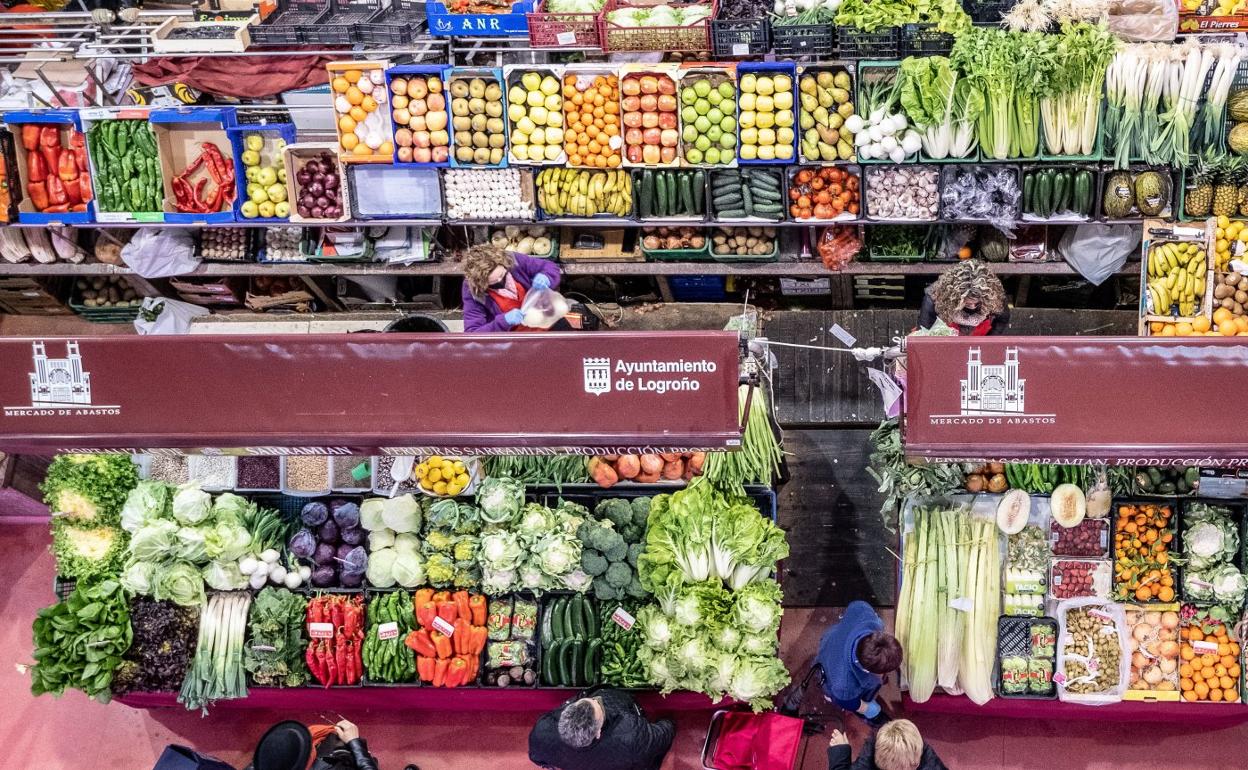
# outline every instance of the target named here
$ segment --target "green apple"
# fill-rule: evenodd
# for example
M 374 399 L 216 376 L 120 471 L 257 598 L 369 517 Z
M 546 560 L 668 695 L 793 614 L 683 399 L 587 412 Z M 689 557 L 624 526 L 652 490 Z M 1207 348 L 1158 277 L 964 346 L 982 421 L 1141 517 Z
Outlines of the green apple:
M 241 159 L 244 166 L 249 167 L 257 166 L 261 160 L 259 152 L 252 150 L 245 150 L 241 155 Z
M 265 187 L 274 184 L 277 180 L 277 175 L 275 171 L 272 167 L 261 168 L 257 176 L 257 183 Z
M 261 217 L 270 218 L 274 216 L 275 212 L 275 204 L 269 201 L 266 201 L 259 204 L 258 210 Z
M 275 183 L 267 187 L 267 193 L 269 200 L 275 203 L 285 201 L 287 196 L 286 187 L 282 184 Z
M 290 203 L 284 200 L 283 201 L 276 203 L 274 207 L 274 215 L 281 218 L 287 218 L 290 214 Z
M 250 192 L 248 197 L 254 203 L 259 204 L 268 201 L 268 195 L 264 186 L 257 184 Z
M 247 182 L 252 183 L 257 181 L 257 176 L 260 170 L 258 166 L 250 166 L 245 169 L 245 178 Z
M 244 218 L 256 218 L 259 213 L 259 208 L 257 203 L 251 200 L 248 200 L 241 205 L 241 213 Z
M 258 133 L 250 133 L 245 138 L 245 149 L 249 151 L 259 152 L 263 149 L 264 141 L 263 137 Z
M 280 165 L 275 167 L 276 177 L 277 175 L 277 181 L 283 184 L 287 183 L 287 173 L 284 165 Z

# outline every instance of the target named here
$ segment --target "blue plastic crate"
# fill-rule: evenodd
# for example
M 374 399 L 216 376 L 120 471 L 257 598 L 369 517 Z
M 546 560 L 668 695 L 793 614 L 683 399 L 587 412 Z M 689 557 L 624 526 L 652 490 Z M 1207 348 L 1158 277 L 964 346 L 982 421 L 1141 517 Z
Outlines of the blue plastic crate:
M 237 193 L 233 208 L 235 216 L 238 222 L 284 224 L 289 222 L 289 217 L 263 217 L 245 218 L 241 212 L 242 205 L 247 199 L 247 184 L 242 157 L 245 136 L 252 133 L 275 134 L 288 145 L 296 142 L 296 129 L 294 124 L 282 122 L 258 125 L 238 125 L 226 127 L 226 133 L 230 140 L 233 153 Z M 283 167 L 280 149 L 275 154 L 276 164 L 279 168 Z M 284 187 L 288 186 L 278 180 Z
M 792 154 L 789 158 L 764 160 L 760 159 L 747 160 L 740 157 L 741 147 L 738 141 L 737 158 L 739 165 L 761 165 L 792 164 L 797 162 L 798 152 L 798 136 L 799 132 L 798 119 L 799 99 L 796 66 L 793 62 L 742 62 L 737 65 L 738 109 L 737 115 L 738 137 L 740 136 L 741 97 L 740 84 L 742 77 L 747 74 L 763 75 L 763 74 L 788 76 L 791 85 L 789 92 L 793 103 L 787 111 L 793 119 L 788 127 L 793 135 L 792 144 Z M 771 130 L 782 128 L 777 124 Z M 777 109 L 775 113 L 787 112 Z
M 447 107 L 449 112 L 453 98 L 450 94 L 450 85 L 452 81 L 464 80 L 470 81 L 476 77 L 487 81 L 493 79 L 499 86 L 502 91 L 502 100 L 504 107 L 504 113 L 502 117 L 504 129 L 504 144 L 502 148 L 502 161 L 497 164 L 462 163 L 456 159 L 455 152 L 458 147 L 454 139 L 455 132 L 449 128 L 451 139 L 449 163 L 450 167 L 471 169 L 504 168 L 508 166 L 510 149 L 509 122 L 506 115 L 506 110 L 508 105 L 506 80 L 501 67 L 447 67 L 444 76 L 444 90 L 447 94 Z
M 535 11 L 535 0 L 524 0 L 513 4 L 511 13 L 501 14 L 462 14 L 450 13 L 444 3 L 433 0 L 427 0 L 426 5 L 426 13 L 430 34 L 434 36 L 493 37 L 528 37 L 527 14 Z
M 392 81 L 396 77 L 437 75 L 440 79 L 443 86 L 442 94 L 445 101 L 445 108 L 448 118 L 448 124 L 445 129 L 448 136 L 448 160 L 441 162 L 433 162 L 425 163 L 412 161 L 404 162 L 398 159 L 398 142 L 394 142 L 395 147 L 394 164 L 399 165 L 421 167 L 447 167 L 451 165 L 450 157 L 453 153 L 453 144 L 449 139 L 454 134 L 450 122 L 452 118 L 450 111 L 450 96 L 447 86 L 448 74 L 452 68 L 447 65 L 436 64 L 432 65 L 401 65 L 388 68 L 385 73 L 385 84 L 389 93 Z M 390 109 L 390 122 L 392 138 L 399 127 L 394 124 L 393 115 L 394 110 Z
M 726 281 L 725 276 L 705 275 L 698 276 L 672 276 L 667 279 L 674 301 L 701 301 L 710 302 L 723 301 L 727 298 Z
M 21 142 L 21 126 L 31 124 L 62 126 L 79 132 L 83 130 L 78 110 L 60 109 L 56 110 L 16 111 L 4 112 L 3 121 L 12 128 L 18 168 L 17 172 L 22 188 L 22 199 L 19 205 L 18 221 L 22 223 L 41 224 L 85 224 L 95 220 L 95 207 L 93 201 L 88 201 L 85 212 L 72 212 L 48 213 L 23 210 L 27 207 L 32 207 L 26 189 L 27 182 L 26 163 L 27 152 Z M 47 170 L 49 175 L 55 176 L 58 172 L 56 168 Z

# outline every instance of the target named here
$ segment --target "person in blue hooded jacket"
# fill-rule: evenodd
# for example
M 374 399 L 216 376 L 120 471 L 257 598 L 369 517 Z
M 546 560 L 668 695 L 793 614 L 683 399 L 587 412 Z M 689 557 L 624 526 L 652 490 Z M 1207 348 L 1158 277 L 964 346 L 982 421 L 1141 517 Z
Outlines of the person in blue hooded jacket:
M 862 601 L 851 602 L 840 621 L 828 628 L 821 640 L 816 661 L 823 670 L 825 696 L 847 711 L 858 714 L 875 727 L 888 720 L 877 700 L 885 675 L 899 668 L 902 660 L 902 647 L 895 637 L 885 631 L 883 621 L 870 605 Z

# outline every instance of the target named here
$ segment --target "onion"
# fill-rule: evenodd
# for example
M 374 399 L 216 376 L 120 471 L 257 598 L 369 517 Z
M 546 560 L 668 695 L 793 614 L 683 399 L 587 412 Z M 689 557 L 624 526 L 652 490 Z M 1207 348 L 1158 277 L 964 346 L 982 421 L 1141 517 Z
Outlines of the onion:
M 322 184 L 326 190 L 332 190 L 339 187 L 339 177 L 333 173 L 326 173 L 322 179 Z
M 307 218 L 311 218 L 312 216 L 310 207 L 300 203 L 297 207 L 298 214 L 302 217 Z
M 310 211 L 310 218 L 324 218 L 324 212 L 322 208 L 318 207 L 313 207 Z
M 305 171 L 312 175 L 323 173 L 323 168 L 320 161 L 312 160 L 305 165 L 304 170 Z
M 325 208 L 330 207 L 331 203 L 327 197 L 322 195 L 317 197 L 315 201 L 315 205 L 321 208 Z
M 323 184 L 319 181 L 313 181 L 308 186 L 306 192 L 312 196 L 320 196 L 324 194 L 325 188 Z

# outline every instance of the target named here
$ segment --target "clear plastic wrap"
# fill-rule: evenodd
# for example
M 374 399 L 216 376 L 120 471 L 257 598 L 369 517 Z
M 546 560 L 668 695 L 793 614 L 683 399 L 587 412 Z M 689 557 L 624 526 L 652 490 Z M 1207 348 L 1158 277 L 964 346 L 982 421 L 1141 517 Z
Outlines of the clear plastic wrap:
M 981 221 L 990 223 L 1007 233 L 1013 228 L 1018 217 L 1021 194 L 1017 168 L 1008 166 L 987 166 L 954 165 L 945 167 L 941 196 L 942 217 L 949 221 Z
M 1107 7 L 1108 15 L 1107 24 L 1111 32 L 1121 39 L 1131 42 L 1169 42 L 1174 39 L 1178 25 L 1178 4 L 1170 0 L 1110 0 Z
M 1130 657 L 1127 643 L 1128 633 L 1123 606 L 1098 598 L 1079 598 L 1062 601 L 1056 609 L 1060 626 L 1056 680 L 1059 700 L 1090 705 L 1105 705 L 1120 702 L 1126 689 L 1130 671 Z

